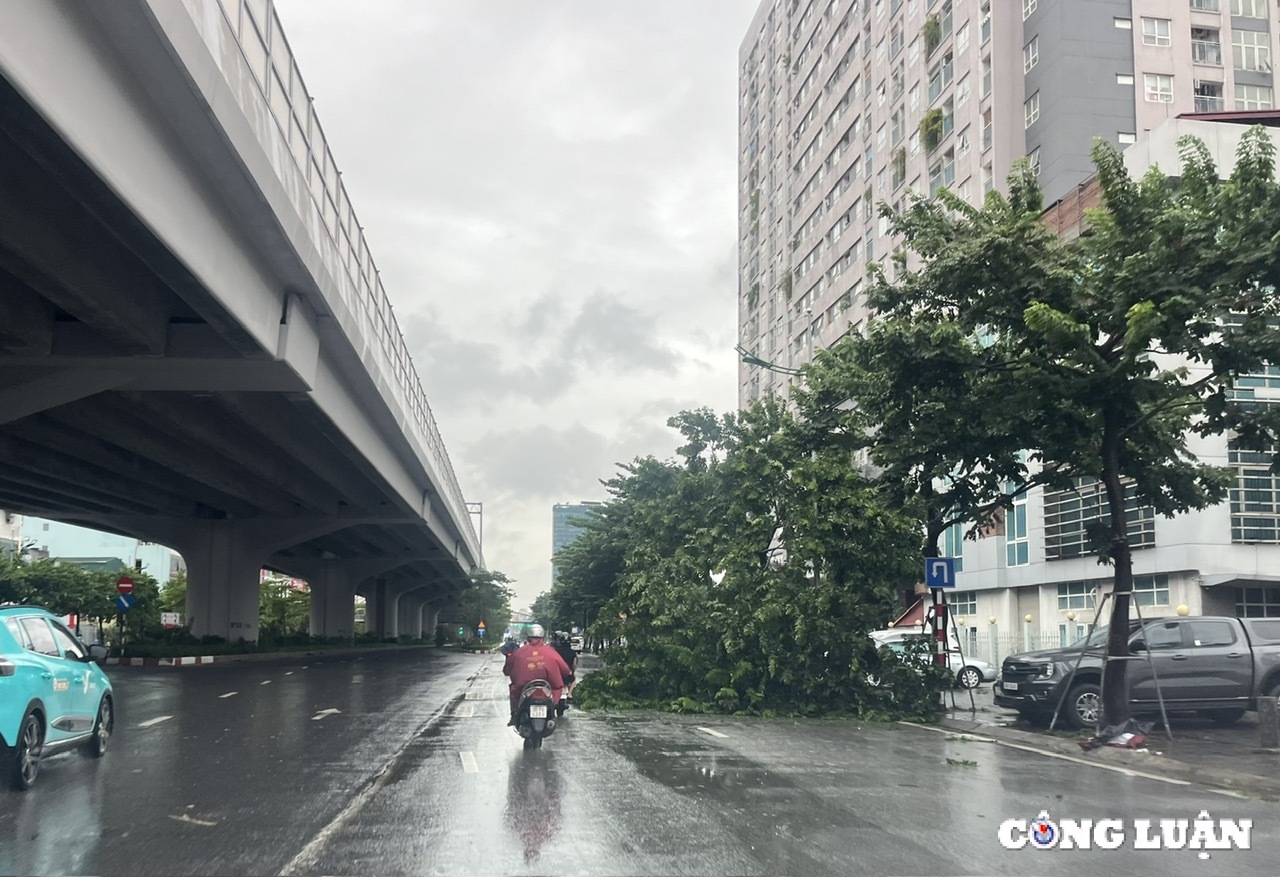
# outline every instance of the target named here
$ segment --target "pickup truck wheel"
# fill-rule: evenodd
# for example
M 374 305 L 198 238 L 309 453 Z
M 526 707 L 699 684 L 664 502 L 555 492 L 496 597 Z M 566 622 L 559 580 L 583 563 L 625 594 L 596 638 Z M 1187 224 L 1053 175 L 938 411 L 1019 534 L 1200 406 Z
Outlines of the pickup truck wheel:
M 1101 707 L 1101 687 L 1093 683 L 1083 683 L 1074 687 L 1069 694 L 1061 716 L 1072 729 L 1080 730 L 1096 728 Z
M 1205 711 L 1205 715 L 1214 722 L 1220 725 L 1227 726 L 1234 724 L 1245 714 L 1245 709 L 1241 708 L 1224 708 Z

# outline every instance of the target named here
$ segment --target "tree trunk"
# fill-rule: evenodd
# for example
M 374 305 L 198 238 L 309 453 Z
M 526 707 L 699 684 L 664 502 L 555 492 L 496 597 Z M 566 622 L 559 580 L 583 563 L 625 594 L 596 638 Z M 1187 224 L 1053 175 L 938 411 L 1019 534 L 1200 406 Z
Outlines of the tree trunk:
M 1099 724 L 1114 725 L 1125 721 L 1131 717 L 1127 688 L 1127 658 L 1129 654 L 1129 611 L 1132 586 L 1132 558 L 1128 542 L 1124 487 L 1121 481 L 1119 457 L 1119 428 L 1109 416 L 1104 429 L 1103 448 L 1103 476 L 1111 522 L 1111 542 L 1109 550 L 1114 572 L 1114 584 L 1105 663 L 1102 682 L 1102 713 Z

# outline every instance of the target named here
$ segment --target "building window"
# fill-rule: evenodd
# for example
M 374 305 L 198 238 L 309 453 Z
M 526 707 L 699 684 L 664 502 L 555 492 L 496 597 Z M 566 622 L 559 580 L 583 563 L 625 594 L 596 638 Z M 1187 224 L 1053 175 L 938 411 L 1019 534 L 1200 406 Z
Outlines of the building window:
M 975 592 L 961 592 L 957 591 L 947 595 L 947 603 L 951 618 L 966 617 L 971 618 L 977 615 L 977 601 Z M 959 563 L 956 568 L 959 572 Z
M 957 54 L 962 54 L 967 50 L 969 42 L 969 26 L 967 22 L 956 32 L 955 45 L 955 50 Z
M 1028 161 L 1032 174 L 1037 177 L 1040 177 L 1041 166 L 1040 159 L 1041 151 L 1040 147 L 1036 147 L 1028 156 Z
M 1237 29 L 1233 33 L 1233 53 L 1234 69 L 1244 71 L 1271 72 L 1271 59 L 1270 34 L 1266 32 L 1245 31 Z
M 930 197 L 935 196 L 943 188 L 951 186 L 955 178 L 955 153 L 954 148 L 950 148 L 941 156 L 932 163 L 929 169 L 930 185 Z
M 1192 59 L 1194 63 L 1216 66 L 1222 66 L 1221 42 L 1219 29 L 1194 27 L 1191 29 L 1192 47 Z
M 1145 606 L 1164 606 L 1169 604 L 1169 587 L 1167 575 L 1134 576 L 1132 584 L 1132 600 L 1136 605 Z
M 919 100 L 920 95 L 919 84 L 917 83 L 910 88 L 908 95 L 909 110 L 914 111 L 918 109 L 920 101 Z
M 1038 36 L 1037 36 L 1024 46 L 1023 58 L 1024 60 L 1024 73 L 1030 72 L 1035 67 L 1038 62 Z
M 1145 91 L 1145 98 L 1147 102 L 1173 103 L 1173 76 L 1161 74 L 1144 74 Z
M 1022 7 L 1022 17 L 1025 22 L 1035 11 L 1038 5 L 1038 0 L 1023 0 Z
M 1210 11 L 1216 12 L 1220 11 L 1220 0 L 1190 0 L 1190 8 L 1195 10 Z
M 1235 588 L 1236 598 L 1236 616 L 1252 618 L 1259 617 L 1275 618 L 1280 617 L 1280 587 L 1257 587 L 1253 588 Z
M 1117 134 L 1118 143 L 1123 144 L 1132 144 L 1136 142 L 1136 134 L 1129 132 L 1121 132 Z
M 953 64 L 954 56 L 952 52 L 948 51 L 941 60 L 930 68 L 929 77 L 929 89 L 928 98 L 930 103 L 937 99 L 945 88 L 952 81 L 954 68 Z
M 1025 565 L 1029 564 L 1029 546 L 1027 512 L 1027 499 L 1025 493 L 1016 499 L 1006 517 L 1006 563 L 1008 567 Z
M 985 0 L 981 8 L 980 41 L 984 44 L 990 39 L 991 33 L 991 4 L 990 0 Z
M 1025 127 L 1028 128 L 1037 121 L 1040 115 L 1040 99 L 1038 91 L 1024 102 L 1024 111 Z
M 1096 587 L 1093 583 L 1081 582 L 1073 582 L 1058 585 L 1057 607 L 1059 611 L 1078 610 L 1090 610 L 1095 608 L 1093 596 Z
M 982 59 L 981 64 L 981 76 L 982 76 L 980 96 L 984 98 L 991 94 L 992 88 L 992 63 L 991 56 L 989 55 Z
M 1143 44 L 1154 46 L 1171 46 L 1171 21 L 1167 19 L 1142 17 Z
M 1259 18 L 1259 19 L 1266 18 L 1268 7 L 1268 0 L 1231 0 L 1231 14 L 1238 17 Z
M 963 570 L 963 546 L 964 524 L 956 523 L 947 528 L 943 534 L 944 542 L 942 548 L 943 556 L 955 559 L 954 569 L 957 573 Z M 968 614 L 974 613 L 977 609 L 970 609 Z
M 957 107 L 962 106 L 967 102 L 969 96 L 970 90 L 969 74 L 965 74 L 957 83 L 955 98 L 955 104 Z
M 1218 112 L 1225 109 L 1223 83 L 1204 80 L 1198 80 L 1194 86 L 1194 106 L 1196 112 Z
M 1273 108 L 1273 88 L 1266 86 L 1255 86 L 1236 84 L 1235 110 L 1260 110 Z
M 1090 549 L 1088 531 L 1091 524 L 1098 522 L 1110 524 L 1103 485 L 1094 478 L 1078 479 L 1078 485 L 1074 490 L 1044 492 L 1046 559 L 1051 560 L 1084 556 Z M 1133 549 L 1154 546 L 1154 509 L 1149 506 L 1139 506 L 1135 486 L 1128 482 L 1125 491 L 1128 541 Z
M 1229 463 L 1236 471 L 1236 484 L 1230 491 L 1232 541 L 1236 543 L 1280 543 L 1280 477 L 1270 471 L 1271 453 L 1244 449 L 1235 442 L 1229 444 Z
M 1132 21 L 1130 18 L 1114 17 L 1114 28 L 1132 30 Z
M 1131 86 L 1135 84 L 1135 80 L 1133 74 L 1116 74 L 1116 81 L 1117 85 L 1127 86 Z

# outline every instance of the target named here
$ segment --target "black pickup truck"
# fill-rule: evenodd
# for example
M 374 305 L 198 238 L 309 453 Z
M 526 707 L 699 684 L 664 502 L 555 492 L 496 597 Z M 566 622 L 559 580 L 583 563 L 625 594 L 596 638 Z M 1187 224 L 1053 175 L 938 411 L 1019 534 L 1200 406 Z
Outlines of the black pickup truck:
M 1255 707 L 1259 696 L 1280 697 L 1280 618 L 1176 617 L 1147 619 L 1143 627 L 1135 620 L 1130 622 L 1130 650 L 1138 658 L 1128 661 L 1127 676 L 1130 702 L 1136 714 L 1159 713 L 1156 680 L 1168 711 L 1202 711 L 1219 723 L 1230 724 Z M 1087 637 L 1065 648 L 1030 652 L 1006 657 L 993 691 L 996 705 L 1017 710 L 1023 717 L 1035 724 L 1046 724 L 1062 699 L 1058 722 L 1077 729 L 1096 726 L 1099 715 L 1103 658 L 1109 630 L 1102 626 Z

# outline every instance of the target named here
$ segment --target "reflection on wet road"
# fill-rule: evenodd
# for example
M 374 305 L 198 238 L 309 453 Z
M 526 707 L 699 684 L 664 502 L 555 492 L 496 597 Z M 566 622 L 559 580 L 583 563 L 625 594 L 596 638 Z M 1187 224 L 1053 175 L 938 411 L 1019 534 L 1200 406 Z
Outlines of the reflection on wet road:
M 905 726 L 865 726 L 845 721 L 762 720 L 652 715 L 597 716 L 570 712 L 542 750 L 526 750 L 506 723 L 506 690 L 497 659 L 428 652 L 381 656 L 360 662 L 119 674 L 122 729 L 107 760 L 53 762 L 33 793 L 0 797 L 0 873 L 396 875 L 473 874 L 1000 874 L 1155 873 L 1211 875 L 1274 873 L 1280 830 L 1279 805 Z M 1194 818 L 1204 808 L 1217 817 L 1253 819 L 1252 851 L 1133 850 L 1004 850 L 996 836 L 1005 819 L 1064 818 Z

